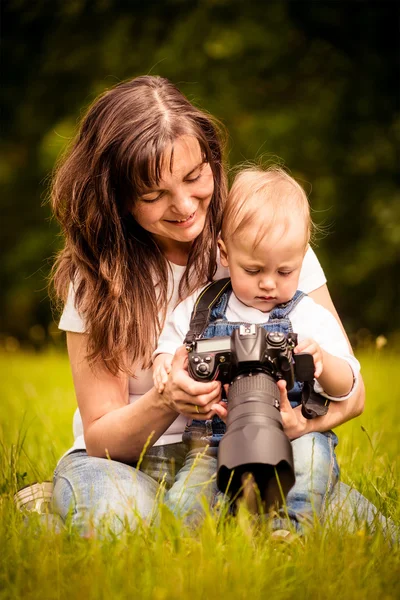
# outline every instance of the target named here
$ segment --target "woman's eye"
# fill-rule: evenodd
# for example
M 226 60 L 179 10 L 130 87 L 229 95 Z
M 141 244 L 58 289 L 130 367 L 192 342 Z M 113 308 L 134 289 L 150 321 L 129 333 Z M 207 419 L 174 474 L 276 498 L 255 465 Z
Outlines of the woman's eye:
M 163 193 L 160 193 L 158 196 L 154 197 L 141 197 L 140 200 L 145 203 L 150 204 L 155 202 L 159 200 L 163 195 Z
M 185 181 L 188 183 L 193 183 L 197 181 L 201 178 L 204 169 L 208 164 L 209 163 L 205 162 L 198 166 L 198 175 L 194 176 L 193 174 L 188 178 Z
M 201 173 L 200 173 L 195 177 L 193 177 L 189 179 L 186 179 L 186 182 L 189 183 L 193 183 L 199 180 L 201 176 Z

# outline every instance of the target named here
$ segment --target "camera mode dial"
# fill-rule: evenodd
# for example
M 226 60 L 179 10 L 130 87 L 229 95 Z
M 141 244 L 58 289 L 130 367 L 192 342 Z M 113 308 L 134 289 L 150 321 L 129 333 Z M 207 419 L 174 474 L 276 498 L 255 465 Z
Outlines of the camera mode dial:
M 271 347 L 280 347 L 284 341 L 285 340 L 285 336 L 283 333 L 279 332 L 269 332 L 267 335 L 267 341 Z

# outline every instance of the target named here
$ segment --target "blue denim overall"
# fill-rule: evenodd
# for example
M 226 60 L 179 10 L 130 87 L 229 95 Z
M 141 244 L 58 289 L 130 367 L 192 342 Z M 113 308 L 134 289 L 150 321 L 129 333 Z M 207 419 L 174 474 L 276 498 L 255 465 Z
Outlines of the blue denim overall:
M 339 476 L 339 470 L 334 449 L 339 441 L 333 431 L 321 432 L 313 432 L 291 441 L 296 481 L 286 498 L 286 505 L 271 522 L 272 529 L 286 529 L 293 528 L 300 533 L 313 524 L 315 518 L 319 519 L 323 514 L 330 496 Z M 187 443 L 188 453 L 183 466 L 177 474 L 174 484 L 167 494 L 166 501 L 174 513 L 195 519 L 202 511 L 202 498 L 206 497 L 209 506 L 213 506 L 225 498 L 216 485 L 216 480 L 218 445 L 226 430 L 225 424 L 217 417 L 212 420 L 206 421 L 194 420 L 186 426 L 182 441 Z M 225 316 L 231 291 L 226 291 L 211 312 L 209 324 L 204 333 L 204 338 L 229 335 L 243 323 L 228 321 Z M 289 314 L 305 295 L 298 290 L 290 302 L 276 306 L 271 312 L 269 321 L 262 325 L 267 331 L 278 331 L 286 334 L 293 331 Z M 293 408 L 301 403 L 301 384 L 298 381 L 288 395 Z
M 183 441 L 195 446 L 207 445 L 214 447 L 218 446 L 226 430 L 226 425 L 217 415 L 211 420 L 206 421 L 195 419 L 185 427 L 185 431 L 183 435 Z M 230 295 L 233 291 L 230 289 L 223 294 L 218 302 L 211 312 L 210 321 L 202 337 L 209 338 L 224 336 L 230 336 L 234 330 L 239 328 L 245 322 L 229 322 L 225 317 Z M 269 322 L 260 325 L 268 332 L 275 331 L 287 334 L 293 331 L 292 324 L 289 318 L 289 314 L 305 295 L 302 291 L 296 291 L 294 297 L 286 303 L 278 305 L 270 312 Z M 296 381 L 294 387 L 288 393 L 289 400 L 293 408 L 301 404 L 302 383 Z

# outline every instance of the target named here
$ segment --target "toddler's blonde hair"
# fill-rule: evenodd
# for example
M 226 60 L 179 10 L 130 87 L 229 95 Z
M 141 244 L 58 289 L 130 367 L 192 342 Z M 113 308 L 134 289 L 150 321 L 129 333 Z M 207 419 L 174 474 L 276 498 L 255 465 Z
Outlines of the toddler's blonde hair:
M 279 166 L 270 166 L 263 168 L 256 166 L 250 166 L 242 169 L 236 176 L 228 196 L 223 217 L 221 236 L 226 244 L 234 236 L 243 235 L 248 227 L 259 223 L 258 232 L 252 245 L 255 249 L 263 238 L 274 230 L 278 224 L 286 230 L 293 219 L 293 215 L 298 214 L 299 218 L 304 220 L 305 248 L 309 243 L 314 227 L 311 219 L 308 199 L 304 190 L 297 181 Z

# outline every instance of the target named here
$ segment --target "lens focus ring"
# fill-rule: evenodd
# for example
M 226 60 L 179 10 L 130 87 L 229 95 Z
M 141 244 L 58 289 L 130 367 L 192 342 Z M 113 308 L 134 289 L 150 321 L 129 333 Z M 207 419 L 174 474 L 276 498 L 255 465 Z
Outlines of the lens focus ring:
M 264 373 L 259 373 L 256 375 L 247 375 L 236 378 L 231 385 L 231 390 L 236 395 L 246 394 L 252 392 L 260 392 L 279 397 L 279 392 L 275 380 L 270 376 Z

